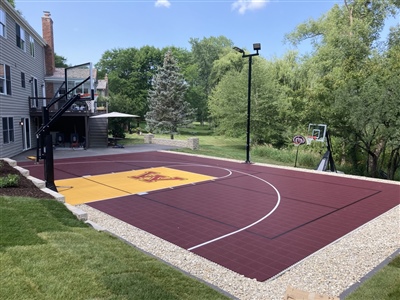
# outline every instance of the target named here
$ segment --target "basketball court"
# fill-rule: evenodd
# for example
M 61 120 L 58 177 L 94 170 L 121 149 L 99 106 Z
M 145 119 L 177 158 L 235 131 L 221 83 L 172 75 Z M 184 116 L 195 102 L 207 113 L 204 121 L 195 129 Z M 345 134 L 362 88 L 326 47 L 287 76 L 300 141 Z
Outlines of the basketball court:
M 263 281 L 273 277 L 322 248 L 399 204 L 400 188 L 399 183 L 358 179 L 347 176 L 243 163 L 164 152 L 142 152 L 138 153 L 57 159 L 54 163 L 55 183 L 59 192 L 66 197 L 66 202 L 75 205 L 83 203 L 97 209 L 247 277 Z M 43 164 L 20 163 L 24 168 L 29 169 L 32 176 L 43 179 Z

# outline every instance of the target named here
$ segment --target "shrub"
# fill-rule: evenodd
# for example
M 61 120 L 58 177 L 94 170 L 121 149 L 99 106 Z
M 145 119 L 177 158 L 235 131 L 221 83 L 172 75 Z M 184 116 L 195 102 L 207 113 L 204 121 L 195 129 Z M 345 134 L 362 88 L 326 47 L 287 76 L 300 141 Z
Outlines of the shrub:
M 0 188 L 13 187 L 17 187 L 19 182 L 19 175 L 15 174 L 8 174 L 8 175 L 4 177 L 0 177 Z

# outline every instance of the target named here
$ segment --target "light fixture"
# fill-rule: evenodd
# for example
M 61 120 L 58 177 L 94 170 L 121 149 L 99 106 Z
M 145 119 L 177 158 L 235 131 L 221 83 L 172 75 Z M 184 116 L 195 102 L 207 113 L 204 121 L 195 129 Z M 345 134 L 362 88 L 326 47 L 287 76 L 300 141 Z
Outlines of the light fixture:
M 253 45 L 253 49 L 257 51 L 261 50 L 261 44 L 259 43 L 254 43 Z
M 257 56 L 259 55 L 258 51 L 261 50 L 261 44 L 259 43 L 253 43 L 253 48 L 256 52 L 257 53 L 249 54 L 245 54 L 244 50 L 236 46 L 232 48 L 237 52 L 242 53 L 242 58 L 248 57 L 249 59 L 248 80 L 248 97 L 247 118 L 247 130 L 246 149 L 246 159 L 245 163 L 251 163 L 250 158 L 250 132 L 251 110 L 251 85 L 252 63 L 252 58 L 253 56 Z
M 24 120 L 22 117 L 19 123 L 20 126 L 23 126 L 24 124 Z
M 244 54 L 244 50 L 240 48 L 235 46 L 236 47 L 233 47 L 234 50 L 240 53 Z

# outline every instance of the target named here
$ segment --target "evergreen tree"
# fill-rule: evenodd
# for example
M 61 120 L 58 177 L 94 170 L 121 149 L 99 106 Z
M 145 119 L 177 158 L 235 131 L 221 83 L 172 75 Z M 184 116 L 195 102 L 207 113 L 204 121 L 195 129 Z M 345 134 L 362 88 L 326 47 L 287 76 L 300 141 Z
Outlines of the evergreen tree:
M 179 70 L 175 59 L 169 50 L 165 55 L 163 65 L 157 72 L 153 78 L 152 87 L 148 94 L 148 100 L 149 110 L 144 117 L 150 130 L 159 129 L 167 131 L 171 134 L 171 138 L 172 140 L 178 127 L 190 124 L 194 119 L 196 110 L 191 108 L 189 103 L 185 101 L 185 96 L 188 86 Z

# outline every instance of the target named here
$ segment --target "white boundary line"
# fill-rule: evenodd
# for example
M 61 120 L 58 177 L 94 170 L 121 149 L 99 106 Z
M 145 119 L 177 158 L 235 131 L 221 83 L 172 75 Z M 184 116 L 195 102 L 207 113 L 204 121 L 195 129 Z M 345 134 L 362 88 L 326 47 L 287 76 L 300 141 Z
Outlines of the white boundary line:
M 243 231 L 259 223 L 264 220 L 272 214 L 278 207 L 280 203 L 281 199 L 280 193 L 279 192 L 277 188 L 267 181 L 258 177 L 254 175 L 234 170 L 232 171 L 237 172 L 257 179 L 267 184 L 272 187 L 275 191 L 277 195 L 277 201 L 273 209 L 267 214 L 258 220 L 242 228 L 232 232 L 216 238 L 197 245 L 189 248 L 186 250 L 191 251 L 195 249 L 209 244 L 222 239 Z
M 214 242 L 230 236 L 243 231 L 261 222 L 267 218 L 277 209 L 280 204 L 281 200 L 281 196 L 277 188 L 267 181 L 261 178 L 251 174 L 239 171 L 216 166 L 199 164 L 176 162 L 167 162 L 170 163 L 175 163 L 175 165 L 168 165 L 163 167 L 169 167 L 173 168 L 175 166 L 179 167 L 184 166 L 194 166 L 223 169 L 229 173 L 227 175 L 220 177 L 216 177 L 216 179 L 221 179 L 226 178 L 232 175 L 232 171 L 248 176 L 252 177 L 261 181 L 267 184 L 273 188 L 277 195 L 277 201 L 273 209 L 268 213 L 264 216 L 258 220 L 244 227 L 237 230 L 224 235 L 205 242 L 186 249 L 190 251 Z M 144 162 L 158 162 L 165 163 L 165 161 L 105 161 L 110 163 L 123 162 L 127 163 Z M 75 162 L 79 164 L 84 163 L 98 163 L 96 162 L 91 162 L 87 161 L 85 162 Z M 71 164 L 71 162 L 67 163 L 59 163 L 62 164 Z

